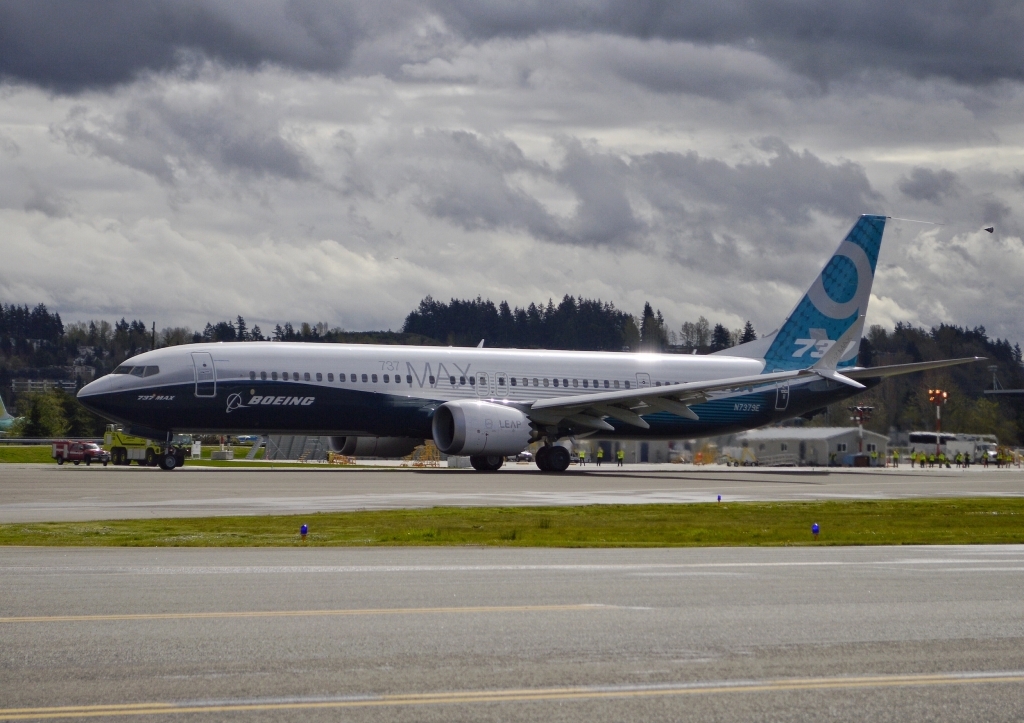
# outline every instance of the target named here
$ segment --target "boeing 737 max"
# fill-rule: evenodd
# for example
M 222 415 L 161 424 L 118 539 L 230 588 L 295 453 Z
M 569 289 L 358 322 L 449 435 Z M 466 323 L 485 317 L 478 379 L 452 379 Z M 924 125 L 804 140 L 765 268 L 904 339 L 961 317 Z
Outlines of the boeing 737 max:
M 429 437 L 446 454 L 468 455 L 477 470 L 498 470 L 504 456 L 518 454 L 534 441 L 544 441 L 535 458 L 541 470 L 564 471 L 569 465 L 568 450 L 553 443 L 567 436 L 607 439 L 685 439 L 742 431 L 811 412 L 854 395 L 886 377 L 975 361 L 960 359 L 870 368 L 857 367 L 857 356 L 886 217 L 862 215 L 781 327 L 763 338 L 710 355 L 692 355 L 266 342 L 200 344 L 165 348 L 138 355 L 78 392 L 82 403 L 107 418 L 125 424 L 130 432 L 158 440 L 170 440 L 174 433 L 287 433 L 329 435 L 336 450 L 404 454 Z M 159 465 L 172 469 L 178 462 L 169 446 Z

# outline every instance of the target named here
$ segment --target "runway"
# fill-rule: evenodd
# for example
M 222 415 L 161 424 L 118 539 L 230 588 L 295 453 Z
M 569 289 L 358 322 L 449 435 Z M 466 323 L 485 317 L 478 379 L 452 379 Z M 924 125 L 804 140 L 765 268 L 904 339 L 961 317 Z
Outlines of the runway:
M 966 471 L 938 469 L 762 469 L 669 465 L 637 465 L 575 468 L 564 474 L 543 474 L 531 466 L 484 474 L 464 470 L 350 469 L 311 465 L 309 469 L 185 468 L 167 474 L 159 469 L 10 464 L 0 466 L 0 523 L 232 515 L 297 514 L 318 511 L 407 508 L 442 506 L 522 506 L 709 502 L 722 495 L 724 500 L 814 500 L 978 496 L 1015 496 L 1024 494 L 1024 472 L 1018 469 L 973 469 Z
M 1021 720 L 1024 711 L 1024 546 L 593 550 L 427 548 L 317 549 L 100 549 L 6 548 L 0 558 L 0 720 L 78 719 L 197 720 L 507 721 L 734 720 Z

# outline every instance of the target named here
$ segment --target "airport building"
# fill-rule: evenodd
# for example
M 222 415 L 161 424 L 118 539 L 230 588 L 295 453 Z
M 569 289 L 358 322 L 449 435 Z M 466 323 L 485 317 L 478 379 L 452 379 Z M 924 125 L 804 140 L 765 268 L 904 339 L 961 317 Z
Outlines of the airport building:
M 760 465 L 775 466 L 827 466 L 832 459 L 838 464 L 854 466 L 854 457 L 861 451 L 861 438 L 863 442 L 862 453 L 870 459 L 873 453 L 878 464 L 884 464 L 888 450 L 888 438 L 884 435 L 854 427 L 769 427 L 749 431 L 736 435 L 731 443 L 742 450 L 748 450 Z

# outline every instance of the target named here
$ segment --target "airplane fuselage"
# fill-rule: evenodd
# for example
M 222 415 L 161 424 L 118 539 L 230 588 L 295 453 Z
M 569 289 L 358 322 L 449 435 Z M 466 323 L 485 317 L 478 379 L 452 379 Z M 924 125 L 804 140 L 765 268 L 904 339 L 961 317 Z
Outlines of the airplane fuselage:
M 758 375 L 765 371 L 763 360 L 727 356 L 557 351 L 264 342 L 183 345 L 147 352 L 125 362 L 116 373 L 101 378 L 82 389 L 81 401 L 102 415 L 158 440 L 170 433 L 275 433 L 430 438 L 432 413 L 442 404 L 457 400 L 484 400 L 515 407 L 541 400 L 682 383 Z M 748 429 L 805 413 L 850 396 L 857 390 L 821 378 L 793 383 L 770 383 L 716 395 L 693 407 L 697 420 L 654 409 L 637 411 L 649 426 L 648 430 L 610 418 L 614 431 L 600 432 L 598 437 L 661 439 L 694 438 Z

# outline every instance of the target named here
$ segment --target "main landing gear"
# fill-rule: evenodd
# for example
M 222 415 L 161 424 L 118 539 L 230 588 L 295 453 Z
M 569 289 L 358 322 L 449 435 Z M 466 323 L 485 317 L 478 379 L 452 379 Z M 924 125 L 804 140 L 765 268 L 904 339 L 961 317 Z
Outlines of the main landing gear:
M 184 450 L 169 447 L 157 456 L 157 464 L 162 470 L 171 471 L 184 465 Z
M 541 471 L 552 472 L 563 472 L 567 470 L 570 464 L 570 455 L 569 450 L 564 447 L 557 445 L 546 445 L 538 449 L 535 456 L 535 460 L 538 467 Z
M 470 462 L 473 468 L 478 471 L 496 471 L 501 468 L 504 462 L 504 457 L 499 455 L 475 455 L 470 457 Z

